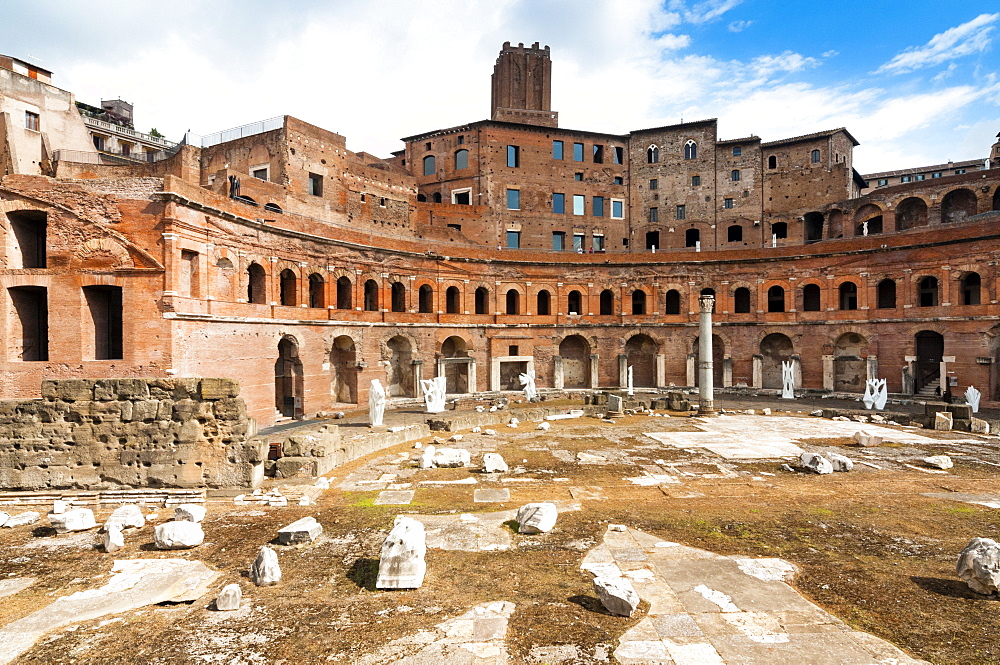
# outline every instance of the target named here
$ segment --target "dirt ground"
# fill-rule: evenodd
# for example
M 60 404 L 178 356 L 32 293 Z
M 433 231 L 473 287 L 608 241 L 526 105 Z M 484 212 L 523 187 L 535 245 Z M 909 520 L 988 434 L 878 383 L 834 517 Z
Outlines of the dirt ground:
M 217 588 L 238 581 L 244 592 L 244 608 L 231 614 L 210 610 L 213 593 L 193 603 L 151 607 L 74 626 L 47 636 L 14 662 L 20 665 L 47 663 L 349 663 L 391 640 L 426 629 L 483 602 L 507 600 L 516 604 L 506 641 L 514 662 L 532 662 L 532 648 L 568 644 L 577 648 L 574 663 L 609 662 L 619 636 L 643 617 L 643 608 L 629 620 L 604 612 L 580 563 L 584 553 L 598 542 L 608 523 L 625 524 L 665 539 L 718 553 L 787 558 L 801 569 L 793 585 L 811 600 L 854 627 L 869 632 L 935 664 L 1000 664 L 1000 604 L 997 597 L 975 594 L 954 575 L 957 555 L 973 536 L 1000 538 L 1000 510 L 926 494 L 1000 494 L 1000 447 L 996 438 L 967 442 L 969 435 L 942 434 L 932 446 L 894 445 L 860 451 L 845 438 L 831 437 L 800 442 L 805 450 L 837 450 L 857 460 L 862 452 L 880 469 L 857 464 L 853 472 L 822 476 L 784 471 L 780 460 L 735 463 L 706 452 L 664 446 L 643 433 L 691 430 L 697 422 L 674 414 L 673 418 L 627 417 L 612 425 L 590 418 L 552 422 L 551 432 L 536 431 L 532 422 L 515 429 L 497 427 L 498 435 L 483 445 L 504 455 L 515 477 L 538 482 L 499 483 L 474 469 L 418 469 L 399 454 L 419 455 L 411 444 L 389 449 L 336 470 L 316 505 L 279 508 L 233 505 L 231 499 L 211 499 L 205 523 L 206 543 L 190 551 L 159 552 L 152 549 L 152 525 L 126 534 L 126 548 L 111 556 L 95 549 L 96 531 L 55 536 L 45 521 L 0 532 L 0 578 L 33 576 L 37 582 L 0 602 L 0 624 L 7 624 L 66 594 L 104 584 L 114 558 L 175 557 L 200 560 L 220 571 Z M 562 512 L 553 532 L 529 537 L 511 532 L 514 547 L 501 551 L 475 552 L 429 549 L 424 586 L 412 591 L 379 591 L 374 586 L 381 543 L 397 514 L 476 514 L 514 508 L 532 501 L 573 502 L 570 487 L 602 488 L 604 499 L 580 501 L 581 510 Z M 248 567 L 261 545 L 275 540 L 277 529 L 310 514 L 324 526 L 323 535 L 311 545 L 277 548 L 284 578 L 278 586 L 257 588 L 248 581 Z M 373 505 L 378 492 L 338 489 L 350 477 L 377 477 L 392 469 L 416 492 L 410 506 Z M 903 467 L 922 455 L 952 453 L 956 466 L 944 475 Z M 680 482 L 639 486 L 626 479 L 642 475 L 642 464 L 672 469 Z M 509 487 L 512 499 L 504 504 L 473 502 L 474 488 Z M 420 485 L 420 481 L 461 479 L 475 477 L 477 485 Z M 576 454 L 605 455 L 605 463 L 581 464 Z M 486 439 L 466 432 L 463 447 Z M 96 512 L 99 524 L 111 509 Z M 159 522 L 172 512 L 160 508 Z

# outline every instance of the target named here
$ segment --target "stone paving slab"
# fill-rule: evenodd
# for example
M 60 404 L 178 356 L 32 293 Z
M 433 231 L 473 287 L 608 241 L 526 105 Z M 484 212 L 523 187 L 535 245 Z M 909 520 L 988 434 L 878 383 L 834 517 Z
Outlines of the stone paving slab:
M 413 501 L 415 490 L 386 490 L 380 492 L 374 502 L 374 505 L 408 505 Z
M 476 489 L 474 492 L 474 503 L 502 503 L 510 501 L 510 490 L 506 488 L 500 489 Z
M 0 580 L 0 598 L 14 594 L 28 587 L 36 581 L 36 578 L 30 577 L 24 577 L 22 578 L 11 578 Z
M 891 644 L 866 633 L 856 631 L 803 597 L 784 581 L 796 570 L 792 565 L 775 558 L 728 557 L 666 541 L 633 529 L 606 532 L 602 542 L 587 552 L 581 567 L 596 575 L 622 575 L 629 578 L 640 597 L 651 605 L 647 616 L 623 635 L 613 656 L 623 665 L 659 663 L 666 665 L 868 665 L 892 663 L 896 665 L 928 665 L 923 661 L 913 659 Z M 637 561 L 639 552 L 646 562 Z
M 947 492 L 945 493 L 921 493 L 925 497 L 963 502 L 995 509 L 1000 509 L 1000 494 L 973 494 L 957 492 Z

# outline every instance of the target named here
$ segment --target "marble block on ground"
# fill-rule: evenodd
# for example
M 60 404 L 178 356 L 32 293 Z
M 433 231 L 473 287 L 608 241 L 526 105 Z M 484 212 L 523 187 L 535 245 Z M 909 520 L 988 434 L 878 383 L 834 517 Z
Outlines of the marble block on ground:
M 985 538 L 974 538 L 960 554 L 956 567 L 957 574 L 975 592 L 988 595 L 1000 590 L 1000 544 L 991 539 Z
M 223 588 L 217 597 L 215 606 L 218 611 L 230 611 L 239 610 L 242 598 L 242 592 L 240 587 L 237 583 L 232 583 Z
M 137 505 L 133 504 L 121 505 L 113 511 L 105 523 L 105 530 L 115 526 L 120 529 L 131 528 L 141 528 L 145 526 L 146 520 L 141 508 Z
M 500 489 L 476 489 L 474 492 L 474 503 L 502 503 L 510 500 L 510 490 L 505 488 Z
M 596 577 L 593 581 L 594 588 L 604 607 L 611 613 L 616 615 L 630 617 L 641 602 L 630 581 L 623 577 Z
M 205 507 L 197 504 L 183 504 L 176 507 L 174 519 L 180 521 L 201 522 L 204 518 L 207 512 Z
M 423 523 L 409 517 L 399 516 L 393 528 L 383 542 L 376 585 L 380 589 L 415 589 L 421 587 L 426 570 L 425 556 L 426 552 L 426 538 Z
M 323 529 L 314 517 L 308 516 L 294 522 L 282 528 L 278 532 L 278 539 L 280 544 L 285 545 L 292 545 L 312 542 L 317 537 L 322 533 Z
M 536 534 L 550 531 L 555 525 L 558 515 L 557 507 L 552 503 L 545 502 L 526 504 L 519 509 L 515 519 L 519 525 L 518 532 L 524 534 Z
M 374 501 L 374 505 L 407 505 L 411 503 L 415 494 L 414 490 L 386 490 L 380 492 L 378 496 Z
M 93 528 L 97 526 L 93 513 L 90 509 L 82 508 L 67 511 L 57 514 L 50 513 L 48 516 L 50 523 L 57 533 L 61 534 L 76 531 L 83 531 Z
M 282 573 L 279 564 L 276 552 L 271 548 L 267 546 L 262 546 L 250 569 L 250 579 L 258 586 L 269 586 L 277 584 L 282 579 Z
M 161 550 L 184 549 L 192 548 L 201 545 L 204 541 L 204 532 L 200 523 L 187 521 L 172 521 L 156 526 L 154 533 L 154 540 L 156 548 Z

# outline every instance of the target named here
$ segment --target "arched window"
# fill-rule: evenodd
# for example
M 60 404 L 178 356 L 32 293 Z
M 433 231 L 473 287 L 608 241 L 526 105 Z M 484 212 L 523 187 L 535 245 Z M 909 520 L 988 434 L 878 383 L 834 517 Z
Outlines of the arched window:
M 326 306 L 325 287 L 325 282 L 322 276 L 318 273 L 313 273 L 308 276 L 309 284 L 309 308 L 323 308 Z
M 700 232 L 697 228 L 686 229 L 685 236 L 685 247 L 697 247 L 700 240 Z
M 364 311 L 379 311 L 379 288 L 377 283 L 373 280 L 367 280 L 364 285 Z
M 390 305 L 391 312 L 406 312 L 406 290 L 404 284 L 401 282 L 394 282 L 391 284 L 390 295 L 391 300 Z
M 576 290 L 572 290 L 568 295 L 568 314 L 582 314 L 582 295 L 580 291 Z
M 772 155 L 768 157 L 768 167 L 769 169 L 773 169 L 777 168 L 777 163 L 776 156 Z
M 857 285 L 853 282 L 848 282 L 840 283 L 839 290 L 839 308 L 842 310 L 857 310 L 858 306 L 858 294 Z
M 884 279 L 879 282 L 877 286 L 877 300 L 876 305 L 878 309 L 892 309 L 896 308 L 896 284 L 894 280 L 890 279 Z
M 254 262 L 249 265 L 247 270 L 248 278 L 248 284 L 247 299 L 249 303 L 265 304 L 266 292 L 266 275 L 262 266 Z
M 960 283 L 960 288 L 963 305 L 977 305 L 981 304 L 981 278 L 979 274 L 974 272 L 969 272 L 962 277 Z
M 816 149 L 811 151 L 811 164 L 818 164 L 820 161 L 820 150 Z
M 423 157 L 423 175 L 428 176 L 435 175 L 436 171 L 436 163 L 435 156 L 431 155 Z
M 608 289 L 604 289 L 600 295 L 600 315 L 604 316 L 613 315 L 614 313 L 614 293 Z
M 549 291 L 543 289 L 538 292 L 536 298 L 536 313 L 539 315 L 550 315 L 551 311 L 550 304 L 550 295 Z
M 426 195 L 421 193 L 417 195 L 417 201 L 420 202 L 426 202 Z
M 919 307 L 930 307 L 938 305 L 938 280 L 934 277 L 928 276 L 921 279 L 918 284 Z
M 736 169 L 735 169 L 731 171 L 731 181 L 734 182 L 739 182 L 741 178 L 740 170 Z
M 650 145 L 647 149 L 647 163 L 657 163 L 659 160 L 659 152 L 658 147 L 654 145 Z
M 271 212 L 282 213 L 283 211 L 279 205 L 272 202 L 264 204 L 264 210 Z
M 728 227 L 727 232 L 727 242 L 741 242 L 743 239 L 743 227 L 740 225 L 733 225 Z
M 475 314 L 482 315 L 488 314 L 488 307 L 489 293 L 487 288 L 481 286 L 476 289 L 475 294 Z
M 676 315 L 680 314 L 680 292 L 674 289 L 671 289 L 666 292 L 665 298 L 664 315 Z
M 636 290 L 632 292 L 632 315 L 646 315 L 646 293 L 641 290 Z
M 418 294 L 418 313 L 433 313 L 434 309 L 433 304 L 433 290 L 431 286 L 427 284 L 424 284 L 419 287 Z
M 785 304 L 784 289 L 780 286 L 775 285 L 769 288 L 767 293 L 768 303 L 767 312 L 785 312 Z
M 697 158 L 697 143 L 693 140 L 688 140 L 684 146 L 684 159 L 688 160 Z
M 511 315 L 515 315 L 520 314 L 519 292 L 515 289 L 509 289 L 506 293 L 506 314 Z
M 440 192 L 435 192 L 432 196 L 432 201 L 435 203 L 441 203 L 442 201 L 442 196 Z
M 750 289 L 743 287 L 735 289 L 734 296 L 734 313 L 749 313 L 751 306 L 751 298 Z
M 458 287 L 452 286 L 446 290 L 446 313 L 451 314 L 456 314 L 460 313 L 461 305 L 461 293 Z
M 819 286 L 815 284 L 807 284 L 802 287 L 803 305 L 803 311 L 821 311 L 821 290 Z
M 460 170 L 468 168 L 468 149 L 460 149 L 454 153 L 454 166 L 455 170 Z
M 349 310 L 353 308 L 353 287 L 350 279 L 344 275 L 337 279 L 337 309 L 345 310 Z
M 294 272 L 289 269 L 281 270 L 279 277 L 280 281 L 280 301 L 283 306 L 297 306 L 297 278 Z

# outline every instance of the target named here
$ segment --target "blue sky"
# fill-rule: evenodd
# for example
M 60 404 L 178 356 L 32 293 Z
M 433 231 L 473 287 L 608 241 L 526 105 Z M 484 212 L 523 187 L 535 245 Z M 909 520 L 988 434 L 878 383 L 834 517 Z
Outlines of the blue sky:
M 549 44 L 553 60 L 553 106 L 563 127 L 616 132 L 718 116 L 721 139 L 757 134 L 767 141 L 845 125 L 860 141 L 854 164 L 863 172 L 985 157 L 1000 127 L 1000 7 L 996 2 L 851 2 L 736 0 L 377 0 L 371 2 L 247 0 L 174 0 L 170 3 L 106 0 L 98 5 L 70 0 L 6 0 L 0 25 L 0 52 L 31 59 L 55 72 L 54 82 L 88 103 L 119 96 L 135 104 L 138 128 L 155 127 L 176 140 L 188 129 L 203 134 L 285 113 L 345 135 L 350 149 L 383 155 L 400 148 L 399 137 L 488 117 L 489 76 L 503 41 Z

